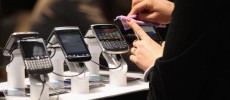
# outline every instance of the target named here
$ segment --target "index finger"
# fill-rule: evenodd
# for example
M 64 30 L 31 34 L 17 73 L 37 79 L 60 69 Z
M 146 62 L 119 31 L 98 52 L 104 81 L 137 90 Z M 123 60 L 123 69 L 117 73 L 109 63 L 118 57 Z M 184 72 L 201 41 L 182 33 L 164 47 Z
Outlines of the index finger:
M 132 19 L 131 18 L 127 18 L 126 21 L 128 25 L 132 28 L 134 32 L 137 36 L 138 38 L 142 40 L 143 39 L 149 39 L 149 37 L 145 31 Z

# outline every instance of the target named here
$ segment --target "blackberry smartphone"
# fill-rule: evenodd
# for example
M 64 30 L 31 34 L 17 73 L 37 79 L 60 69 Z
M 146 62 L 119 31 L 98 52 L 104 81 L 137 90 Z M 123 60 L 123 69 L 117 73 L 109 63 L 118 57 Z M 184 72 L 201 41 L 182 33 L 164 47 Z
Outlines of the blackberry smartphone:
M 99 42 L 99 44 L 102 49 L 102 51 L 110 54 L 118 54 L 127 53 L 129 51 L 129 47 L 128 44 L 122 34 L 118 27 L 114 24 L 93 24 L 92 23 L 91 28 L 96 37 Z
M 142 29 L 155 41 L 159 44 L 160 44 L 164 41 L 163 40 L 160 35 L 153 26 L 141 26 Z
M 64 26 L 62 27 L 55 27 L 52 33 L 56 36 L 57 40 L 59 43 L 63 52 L 65 57 L 66 57 L 68 61 L 72 62 L 76 61 L 78 62 L 82 62 L 91 60 L 91 55 L 85 42 L 81 32 L 79 28 L 80 27 L 74 26 Z
M 10 56 L 9 50 L 11 52 L 15 49 L 17 48 L 17 40 L 19 40 L 25 38 L 31 38 L 38 37 L 39 33 L 37 32 L 15 32 L 11 34 L 4 48 L 3 53 L 4 56 Z
M 26 68 L 27 73 L 30 74 L 45 74 L 49 73 L 53 71 L 53 67 L 51 61 L 51 59 L 49 55 L 43 39 L 41 38 L 34 38 L 32 39 L 22 39 L 18 41 L 19 47 L 21 51 Z
M 159 44 L 162 44 L 163 40 L 160 35 L 153 26 L 140 26 L 150 37 L 151 38 L 156 42 Z M 129 38 L 134 39 L 132 40 L 139 39 L 135 33 L 133 32 L 135 34 L 127 34 L 126 36 Z

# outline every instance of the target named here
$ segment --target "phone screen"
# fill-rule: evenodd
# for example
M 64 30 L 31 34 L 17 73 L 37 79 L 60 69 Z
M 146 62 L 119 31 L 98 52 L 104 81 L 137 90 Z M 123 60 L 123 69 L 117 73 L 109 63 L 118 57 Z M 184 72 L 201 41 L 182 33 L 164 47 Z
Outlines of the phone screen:
M 80 30 L 64 30 L 62 31 L 60 30 L 56 32 L 56 35 L 65 54 L 68 60 L 73 61 L 87 61 L 91 59 L 91 56 L 86 44 L 85 43 L 81 34 Z
M 128 52 L 129 48 L 127 43 L 126 40 L 125 40 L 117 26 L 112 24 L 101 24 L 97 25 L 92 25 L 91 27 L 95 33 L 96 35 L 96 36 L 100 42 L 105 52 L 112 53 L 118 52 L 123 53 Z
M 96 34 L 98 37 L 100 41 L 124 41 L 124 40 L 121 35 L 121 34 L 117 28 L 115 27 L 95 27 L 95 32 L 98 34 Z
M 20 43 L 22 51 L 26 60 L 27 58 L 28 60 L 30 59 L 43 58 L 48 57 L 48 52 L 47 52 L 43 41 L 41 40 L 43 39 L 37 39 L 35 40 L 28 40 L 30 41 L 25 40 L 21 40 Z
M 161 36 L 160 37 L 159 33 L 157 33 L 155 29 L 153 28 L 155 27 L 149 26 L 141 26 L 142 29 L 155 41 L 161 44 L 163 42 Z

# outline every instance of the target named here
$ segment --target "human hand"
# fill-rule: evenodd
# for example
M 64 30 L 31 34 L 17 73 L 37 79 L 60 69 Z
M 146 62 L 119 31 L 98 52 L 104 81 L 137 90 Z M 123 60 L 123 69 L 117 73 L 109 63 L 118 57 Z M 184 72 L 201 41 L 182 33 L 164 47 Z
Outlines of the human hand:
M 161 24 L 166 24 L 170 23 L 171 19 L 171 15 L 174 8 L 174 3 L 167 0 L 133 0 L 132 3 L 132 8 L 129 14 L 128 15 L 128 16 L 137 14 L 139 19 L 145 21 L 153 22 Z
M 157 43 L 148 36 L 145 32 L 133 19 L 129 18 L 125 20 L 127 21 L 126 22 L 131 26 L 133 30 L 139 38 L 139 40 L 135 40 L 133 43 L 133 48 L 132 46 L 131 51 L 130 60 L 136 64 L 137 66 L 143 70 L 145 70 L 149 67 L 153 66 L 155 64 L 155 60 L 160 57 L 161 57 L 163 53 L 164 44 L 163 42 L 162 46 Z

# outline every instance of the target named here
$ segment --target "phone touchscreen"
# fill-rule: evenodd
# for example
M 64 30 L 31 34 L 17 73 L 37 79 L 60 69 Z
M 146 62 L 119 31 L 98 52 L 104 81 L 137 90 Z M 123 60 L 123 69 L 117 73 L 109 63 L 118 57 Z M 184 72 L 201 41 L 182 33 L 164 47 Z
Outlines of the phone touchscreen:
M 43 39 L 38 39 L 36 40 L 27 41 L 25 40 L 26 41 L 22 40 L 20 42 L 21 48 L 24 55 L 24 57 L 27 61 L 28 58 L 28 60 L 32 59 L 47 58 L 49 55 L 46 49 L 43 41 L 41 40 Z
M 107 28 L 103 29 L 95 29 L 95 30 L 100 41 L 123 41 L 124 40 L 121 35 L 119 31 L 115 28 L 105 29 Z
M 96 25 L 91 27 L 93 28 L 93 29 L 96 35 L 96 36 L 100 42 L 103 48 L 104 49 L 106 49 L 103 51 L 108 51 L 108 52 L 112 51 L 113 53 L 115 52 L 124 51 L 122 52 L 127 52 L 129 49 L 128 45 L 121 33 L 119 29 L 114 25 Z
M 155 41 L 161 44 L 163 42 L 161 36 L 160 37 L 159 33 L 157 33 L 155 29 L 153 28 L 155 27 L 149 26 L 141 26 L 142 29 Z
M 86 44 L 84 41 L 82 36 L 80 30 L 66 30 L 64 31 L 60 31 L 56 32 L 56 35 L 60 43 L 67 58 L 67 59 L 72 60 L 76 60 L 77 62 L 77 60 L 81 61 L 90 60 L 91 58 L 91 56 Z

